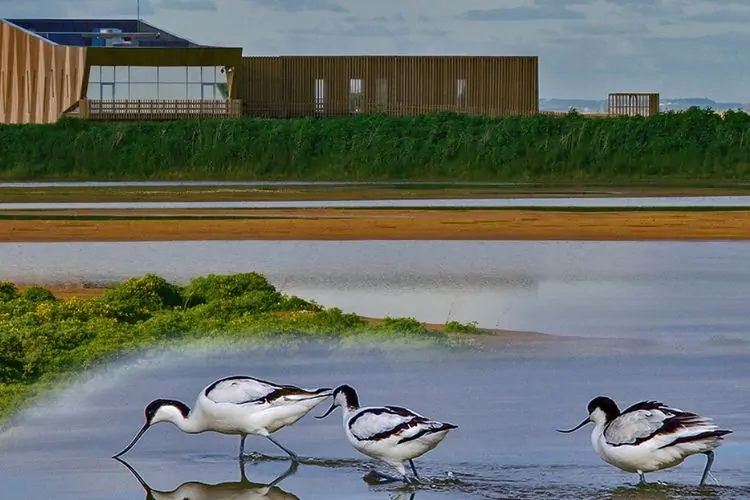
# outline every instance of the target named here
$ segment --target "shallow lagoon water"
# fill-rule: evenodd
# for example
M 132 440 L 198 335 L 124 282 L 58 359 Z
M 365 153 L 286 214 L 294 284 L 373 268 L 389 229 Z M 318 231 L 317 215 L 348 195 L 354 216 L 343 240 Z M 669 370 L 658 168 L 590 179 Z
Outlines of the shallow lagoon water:
M 540 207 L 722 207 L 750 207 L 750 196 L 676 196 L 672 197 L 567 197 L 501 198 L 441 199 L 339 200 L 257 201 L 218 201 L 188 202 L 165 201 L 143 202 L 26 202 L 0 203 L 0 210 L 43 210 L 66 209 L 203 209 L 274 208 L 278 209 L 287 208 L 442 208 L 455 207 L 459 208 Z
M 447 241 L 285 242 L 237 241 L 191 241 L 183 242 L 91 243 L 0 243 L 0 278 L 31 282 L 68 281 L 92 281 L 111 282 L 152 272 L 183 283 L 200 274 L 256 271 L 267 275 L 280 290 L 367 316 L 412 316 L 422 321 L 443 323 L 448 320 L 475 321 L 482 327 L 543 332 L 556 335 L 634 339 L 640 341 L 672 342 L 672 348 L 687 351 L 718 345 L 750 352 L 750 323 L 747 312 L 747 299 L 750 295 L 750 244 L 745 242 L 557 242 Z
M 579 357 L 519 356 L 500 350 L 471 351 L 439 348 L 342 348 L 318 343 L 301 346 L 290 358 L 288 352 L 276 349 L 217 353 L 203 352 L 169 353 L 130 360 L 99 375 L 18 417 L 16 425 L 0 437 L 3 462 L 0 479 L 10 498 L 107 499 L 120 500 L 147 498 L 140 484 L 123 465 L 109 458 L 127 443 L 143 422 L 143 407 L 155 397 L 174 397 L 192 405 L 198 392 L 213 379 L 239 372 L 311 387 L 350 383 L 358 390 L 363 404 L 399 404 L 459 425 L 436 449 L 416 461 L 426 484 L 400 497 L 425 500 L 447 498 L 578 498 L 743 498 L 750 494 L 748 482 L 750 442 L 747 395 L 750 384 L 750 367 L 745 356 L 731 355 L 690 357 L 641 354 Z M 676 469 L 646 476 L 651 481 L 665 481 L 667 486 L 636 487 L 637 476 L 626 474 L 601 462 L 589 445 L 589 428 L 567 436 L 553 430 L 574 425 L 584 417 L 587 401 L 598 394 L 608 394 L 625 405 L 644 398 L 655 398 L 712 416 L 721 426 L 736 430 L 718 450 L 713 472 L 721 484 L 699 492 L 695 487 L 704 466 L 704 457 L 692 457 Z M 367 485 L 362 477 L 374 467 L 384 467 L 352 450 L 343 433 L 340 410 L 321 421 L 311 418 L 328 408 L 324 402 L 296 425 L 278 432 L 275 437 L 304 457 L 296 473 L 284 479 L 270 498 L 332 498 L 377 499 L 396 498 L 400 485 Z M 239 480 L 238 438 L 214 434 L 186 435 L 167 423 L 151 429 L 124 458 L 154 490 L 170 491 L 191 480 L 211 484 Z M 273 445 L 260 438 L 250 438 L 247 447 L 261 455 L 245 465 L 248 480 L 267 485 L 289 467 Z M 204 497 L 197 495 L 181 495 L 192 500 Z M 218 495 L 212 498 L 227 500 L 235 497 Z
M 59 500 L 124 500 L 149 498 L 127 467 L 109 458 L 127 444 L 143 422 L 143 406 L 156 397 L 178 398 L 192 405 L 198 392 L 214 378 L 240 373 L 311 387 L 350 383 L 359 390 L 363 404 L 399 404 L 460 426 L 440 446 L 416 462 L 427 483 L 414 491 L 392 485 L 370 486 L 361 479 L 376 463 L 358 454 L 346 443 L 339 411 L 320 422 L 311 417 L 326 410 L 325 403 L 293 427 L 275 436 L 307 460 L 266 494 L 262 488 L 287 470 L 288 462 L 261 456 L 246 465 L 247 478 L 256 486 L 235 485 L 245 498 L 458 499 L 689 499 L 694 498 L 737 499 L 750 497 L 750 362 L 750 331 L 746 306 L 750 291 L 750 247 L 747 243 L 591 242 L 292 242 L 211 242 L 0 244 L 1 279 L 28 281 L 73 280 L 114 281 L 151 271 L 181 283 L 201 274 L 257 271 L 268 275 L 281 290 L 365 315 L 415 316 L 423 321 L 476 320 L 483 326 L 537 331 L 567 337 L 566 341 L 473 350 L 342 348 L 315 343 L 290 352 L 279 350 L 153 354 L 114 366 L 18 416 L 0 439 L 2 498 L 55 498 Z M 590 448 L 589 428 L 567 436 L 553 431 L 582 421 L 588 400 L 599 394 L 609 395 L 625 406 L 642 399 L 655 399 L 707 415 L 734 432 L 718 450 L 714 473 L 722 485 L 696 490 L 705 458 L 692 456 L 680 467 L 647 477 L 667 482 L 666 486 L 635 487 L 637 478 L 604 464 Z M 166 423 L 151 430 L 124 458 L 155 491 L 167 492 L 191 482 L 205 483 L 158 498 L 237 498 L 209 485 L 239 481 L 236 438 L 210 434 L 187 436 Z M 281 459 L 274 446 L 257 437 L 248 441 L 249 448 Z

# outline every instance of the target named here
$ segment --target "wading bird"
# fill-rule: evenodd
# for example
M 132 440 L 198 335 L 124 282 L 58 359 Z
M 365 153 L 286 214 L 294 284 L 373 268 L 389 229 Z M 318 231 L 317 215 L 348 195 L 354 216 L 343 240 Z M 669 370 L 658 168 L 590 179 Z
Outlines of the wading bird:
M 241 436 L 240 451 L 240 459 L 244 454 L 245 442 L 247 435 L 257 435 L 265 437 L 289 455 L 293 461 L 298 461 L 297 455 L 279 443 L 270 434 L 295 423 L 331 394 L 331 388 L 307 390 L 291 385 L 280 385 L 247 376 L 232 376 L 215 381 L 201 391 L 192 410 L 183 402 L 167 399 L 157 399 L 148 404 L 145 409 L 145 423 L 129 445 L 113 458 L 118 457 L 129 451 L 146 431 L 155 424 L 162 422 L 168 422 L 177 426 L 181 431 L 192 434 L 210 431 L 226 434 Z
M 557 430 L 568 434 L 590 423 L 594 423 L 591 439 L 592 447 L 605 462 L 627 472 L 639 474 L 640 482 L 645 483 L 645 473 L 666 469 L 680 464 L 689 456 L 695 454 L 706 454 L 707 462 L 699 484 L 704 485 L 714 460 L 714 449 L 721 445 L 724 436 L 733 431 L 720 429 L 709 419 L 696 414 L 669 407 L 658 401 L 641 401 L 621 412 L 615 402 L 607 397 L 599 396 L 590 401 L 588 408 L 589 416 L 580 424 L 571 430 Z
M 410 465 L 415 477 L 419 478 L 413 460 L 436 447 L 445 437 L 450 430 L 458 428 L 453 424 L 431 420 L 406 408 L 394 406 L 360 407 L 356 390 L 349 385 L 341 385 L 334 390 L 332 406 L 324 414 L 315 418 L 320 419 L 325 418 L 338 407 L 342 408 L 344 430 L 349 441 L 356 450 L 370 457 L 378 459 L 394 467 L 401 474 L 400 478 L 376 472 L 373 474 L 387 481 L 409 481 L 406 475 L 406 461 Z

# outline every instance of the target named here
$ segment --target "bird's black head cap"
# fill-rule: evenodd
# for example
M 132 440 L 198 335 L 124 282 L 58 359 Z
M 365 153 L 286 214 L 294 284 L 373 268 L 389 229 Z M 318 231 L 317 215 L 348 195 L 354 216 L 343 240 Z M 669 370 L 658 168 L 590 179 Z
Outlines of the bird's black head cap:
M 587 408 L 589 414 L 593 413 L 596 409 L 600 409 L 607 416 L 607 420 L 610 421 L 616 419 L 620 414 L 620 410 L 616 403 L 611 398 L 604 396 L 598 396 L 590 401 Z
M 156 399 L 147 405 L 144 412 L 147 423 L 150 423 L 160 408 L 166 406 L 171 406 L 175 407 L 179 410 L 183 417 L 187 418 L 190 411 L 190 409 L 186 404 L 176 400 L 168 399 Z

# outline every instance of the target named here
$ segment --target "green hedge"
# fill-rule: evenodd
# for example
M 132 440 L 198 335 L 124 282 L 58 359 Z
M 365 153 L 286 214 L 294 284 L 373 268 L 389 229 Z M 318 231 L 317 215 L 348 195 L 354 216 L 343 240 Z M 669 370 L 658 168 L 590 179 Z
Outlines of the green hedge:
M 397 117 L 377 115 L 335 118 L 204 120 L 189 120 L 170 122 L 105 123 L 66 119 L 52 125 L 0 125 L 0 179 L 210 179 L 366 181 L 409 180 L 538 181 L 656 179 L 697 179 L 730 180 L 748 179 L 750 171 L 750 115 L 740 112 L 729 112 L 724 119 L 712 111 L 693 108 L 684 112 L 667 112 L 648 117 L 585 118 L 579 115 L 488 118 L 449 114 Z

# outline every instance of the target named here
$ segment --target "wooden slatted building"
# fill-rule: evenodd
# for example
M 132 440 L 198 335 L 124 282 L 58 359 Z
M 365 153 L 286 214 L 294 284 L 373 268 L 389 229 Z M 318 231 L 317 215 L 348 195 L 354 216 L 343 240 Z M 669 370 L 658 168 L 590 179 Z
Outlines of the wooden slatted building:
M 63 114 L 93 119 L 174 119 L 184 112 L 186 116 L 239 116 L 242 108 L 236 98 L 235 76 L 239 71 L 242 61 L 242 48 L 204 46 L 155 27 L 140 20 L 12 19 L 0 21 L 0 123 L 48 123 L 57 121 Z
M 279 57 L 244 57 L 238 87 L 238 98 L 242 101 L 245 114 L 270 117 L 337 116 L 364 113 L 382 113 L 390 115 L 409 115 L 447 111 L 494 116 L 534 114 L 538 112 L 538 58 L 534 56 L 283 56 Z
M 12 19 L 0 21 L 0 123 L 50 123 L 65 115 L 100 120 L 168 120 L 186 117 L 236 117 L 241 115 L 270 117 L 337 116 L 364 113 L 406 115 L 448 111 L 495 116 L 538 113 L 538 60 L 536 56 L 310 56 L 242 57 L 242 48 L 204 46 L 138 20 Z

